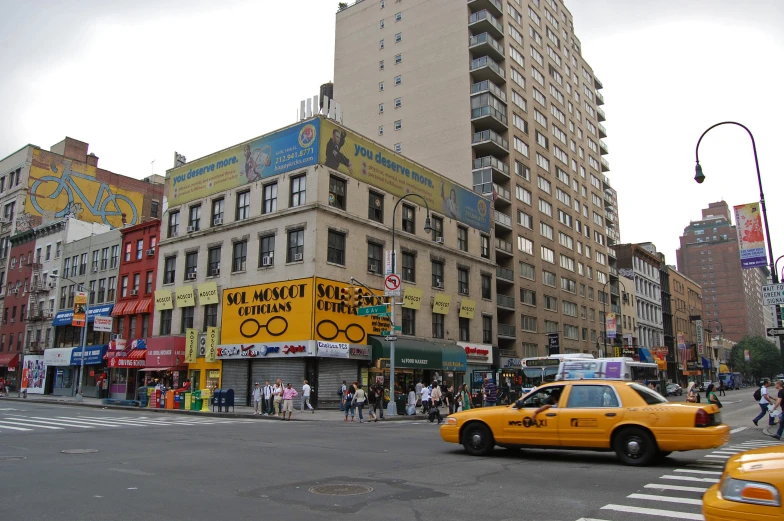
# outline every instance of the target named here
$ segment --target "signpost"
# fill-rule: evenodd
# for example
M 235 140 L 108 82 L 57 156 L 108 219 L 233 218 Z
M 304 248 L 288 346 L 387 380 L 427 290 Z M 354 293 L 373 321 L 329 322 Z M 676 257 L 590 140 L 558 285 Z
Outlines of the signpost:
M 398 340 L 397 336 L 392 335 L 389 335 L 385 337 L 387 341 L 393 342 Z
M 387 309 L 387 305 L 378 305 L 374 306 L 366 306 L 357 308 L 357 315 L 362 316 L 377 315 L 381 313 L 386 313 Z
M 771 284 L 763 285 L 762 288 L 763 305 L 767 306 L 784 304 L 784 283 L 777 284 Z
M 784 336 L 784 328 L 767 328 L 766 331 L 766 336 Z
M 399 297 L 401 294 L 401 280 L 399 275 L 392 273 L 386 275 L 384 282 L 385 296 L 392 296 Z

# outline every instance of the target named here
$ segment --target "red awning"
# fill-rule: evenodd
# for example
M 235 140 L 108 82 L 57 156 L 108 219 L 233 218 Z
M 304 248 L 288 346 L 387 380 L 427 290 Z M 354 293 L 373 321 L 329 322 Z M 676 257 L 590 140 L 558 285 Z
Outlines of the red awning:
M 152 299 L 140 299 L 135 309 L 135 314 L 147 314 L 152 312 Z
M 120 302 L 115 305 L 111 314 L 111 316 L 115 317 L 125 315 L 124 311 L 128 304 L 133 303 L 131 302 Z
M 131 350 L 126 358 L 131 359 L 140 360 L 145 359 L 146 351 L 147 350 L 141 349 L 134 349 L 132 350 Z
M 20 353 L 16 352 L 17 353 L 0 353 L 0 367 L 15 368 L 18 362 L 19 357 Z

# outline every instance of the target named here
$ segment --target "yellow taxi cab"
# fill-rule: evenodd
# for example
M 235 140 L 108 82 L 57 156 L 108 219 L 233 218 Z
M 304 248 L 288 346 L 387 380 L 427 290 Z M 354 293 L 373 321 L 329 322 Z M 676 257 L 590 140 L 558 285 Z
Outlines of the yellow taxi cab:
M 487 455 L 497 445 L 508 448 L 531 447 L 615 451 L 621 461 L 628 465 L 646 465 L 673 452 L 716 448 L 729 441 L 729 427 L 722 423 L 718 407 L 713 404 L 673 403 L 649 388 L 632 381 L 592 380 L 560 381 L 546 384 L 509 406 L 478 408 L 450 415 L 440 429 L 442 440 L 462 445 L 470 455 Z
M 706 521 L 728 521 L 732 520 L 757 521 L 779 521 L 784 519 L 784 507 L 782 507 L 782 493 L 784 493 L 784 446 L 776 446 L 747 451 L 733 456 L 728 460 L 719 483 L 711 487 L 703 497 L 703 515 Z

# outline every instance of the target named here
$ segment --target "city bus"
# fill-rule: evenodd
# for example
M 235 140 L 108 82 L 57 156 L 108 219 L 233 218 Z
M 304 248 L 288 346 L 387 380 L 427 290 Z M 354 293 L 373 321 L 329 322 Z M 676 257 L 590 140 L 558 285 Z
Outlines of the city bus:
M 605 358 L 589 360 L 585 359 L 568 359 L 560 362 L 556 378 L 561 380 L 598 379 L 614 379 L 632 381 L 645 385 L 655 382 L 657 387 L 661 385 L 657 363 L 640 362 L 628 357 L 619 357 L 615 358 Z
M 581 353 L 561 354 L 542 357 L 533 357 L 521 359 L 521 368 L 509 368 L 499 371 L 498 385 L 501 396 L 500 404 L 509 399 L 509 403 L 526 394 L 536 387 L 548 382 L 554 381 L 559 371 L 559 365 L 565 360 L 586 360 L 591 361 L 596 360 L 591 354 Z

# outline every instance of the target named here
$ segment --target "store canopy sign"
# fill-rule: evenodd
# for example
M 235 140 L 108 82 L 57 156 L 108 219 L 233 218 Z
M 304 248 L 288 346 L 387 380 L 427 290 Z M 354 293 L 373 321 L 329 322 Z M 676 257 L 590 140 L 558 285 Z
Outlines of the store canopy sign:
M 358 316 L 356 308 L 341 300 L 340 290 L 347 284 L 337 281 L 315 277 L 315 327 L 314 336 L 305 338 L 313 338 L 319 341 L 344 343 L 349 344 L 366 344 L 368 336 L 377 336 L 390 329 L 390 322 L 388 318 L 375 315 Z M 377 303 L 376 299 L 363 298 L 362 302 L 367 305 Z M 363 297 L 372 295 L 362 287 L 359 291 Z M 373 289 L 373 295 L 383 296 L 383 290 Z
M 316 355 L 315 342 L 310 340 L 301 342 L 289 342 L 255 343 L 232 345 L 218 345 L 216 358 L 221 360 L 242 359 L 287 358 L 292 358 L 311 357 Z
M 490 345 L 473 344 L 461 342 L 457 343 L 465 352 L 468 363 L 473 363 L 492 364 L 492 346 Z
M 173 308 L 173 304 L 172 293 L 170 290 L 155 290 L 155 307 L 156 311 L 169 310 Z
M 198 299 L 199 305 L 219 304 L 219 301 L 217 284 L 214 282 L 206 282 L 197 286 Z
M 103 345 L 99 346 L 87 346 L 84 351 L 84 365 L 98 365 L 103 364 L 103 358 L 106 354 L 108 349 L 108 345 Z M 72 350 L 70 361 L 70 365 L 74 366 L 77 365 L 81 365 L 82 351 L 81 347 L 77 347 Z
M 175 288 L 176 302 L 178 308 L 191 307 L 195 307 L 194 290 L 192 286 L 182 286 Z
M 317 343 L 317 356 L 321 357 L 336 358 L 342 358 L 346 359 L 349 358 L 349 352 L 350 346 L 346 343 L 338 343 L 319 341 Z
M 70 348 L 50 348 L 45 350 L 43 360 L 47 366 L 71 366 L 71 353 L 74 348 L 68 347 Z

